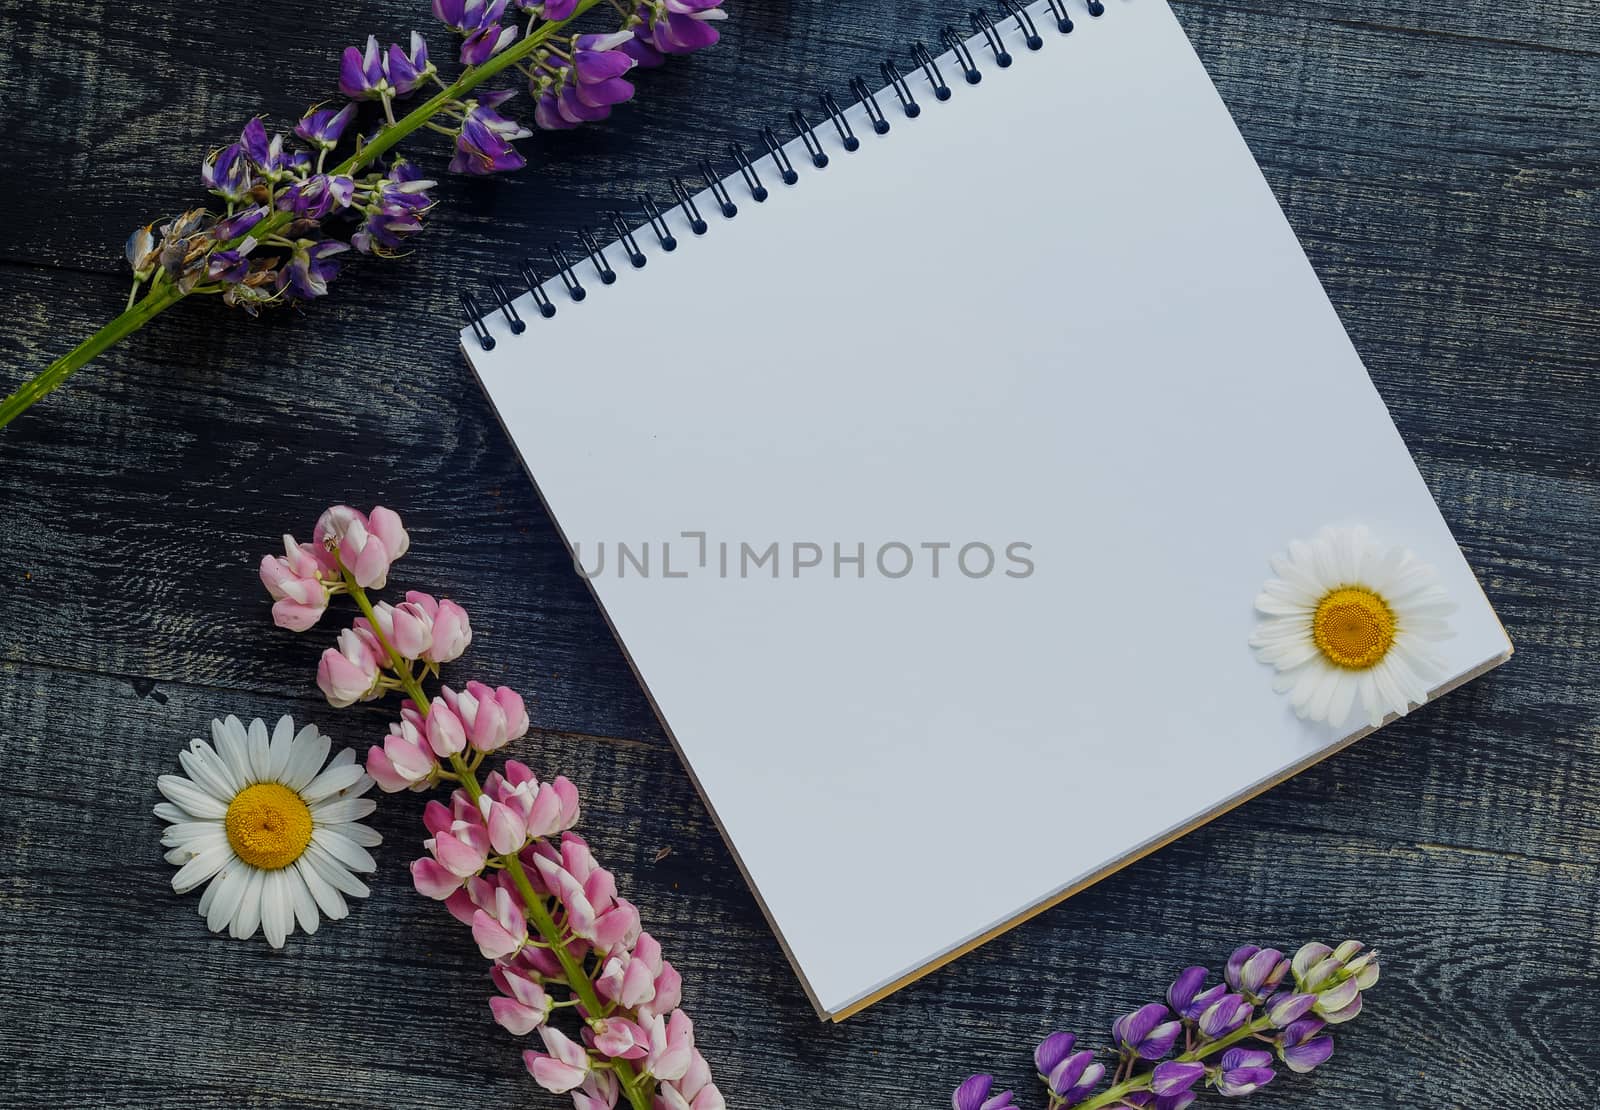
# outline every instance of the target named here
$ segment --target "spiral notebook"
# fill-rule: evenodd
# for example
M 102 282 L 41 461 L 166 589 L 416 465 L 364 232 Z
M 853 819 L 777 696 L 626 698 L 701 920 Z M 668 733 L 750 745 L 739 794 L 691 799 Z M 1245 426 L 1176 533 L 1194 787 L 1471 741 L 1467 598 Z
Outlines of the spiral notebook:
M 681 180 L 630 218 L 607 214 L 616 242 L 589 234 L 521 274 L 532 290 L 515 297 L 499 282 L 471 297 L 462 348 L 820 1015 L 841 1019 L 1371 731 L 1301 722 L 1247 646 L 1270 556 L 1327 525 L 1362 525 L 1434 565 L 1457 604 L 1440 693 L 1508 657 L 1510 646 L 1254 161 L 1165 0 L 1109 0 L 1099 15 L 1075 0 L 963 10 L 936 50 L 915 45 L 868 80 L 813 98 L 692 187 Z

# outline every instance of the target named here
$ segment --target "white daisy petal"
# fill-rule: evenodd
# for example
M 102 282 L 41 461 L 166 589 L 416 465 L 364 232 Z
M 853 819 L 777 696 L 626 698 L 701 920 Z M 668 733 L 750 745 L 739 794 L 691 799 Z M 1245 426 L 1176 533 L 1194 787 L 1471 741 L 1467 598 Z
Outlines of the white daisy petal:
M 230 925 L 230 935 L 236 939 L 247 939 L 254 935 L 261 921 L 262 897 L 266 872 L 250 866 L 246 879 L 239 906 Z
M 356 821 L 376 811 L 377 804 L 376 800 L 364 798 L 337 797 L 310 806 L 314 821 L 318 826 L 335 825 L 340 823 Z
M 282 782 L 290 760 L 291 746 L 294 730 L 292 717 L 285 715 L 279 719 L 271 735 L 269 742 L 269 780 L 276 782 Z
M 328 764 L 328 768 L 342 767 L 356 762 L 357 754 L 354 749 L 346 748 L 337 753 Z
M 309 936 L 315 934 L 319 926 L 319 918 L 317 905 L 310 892 L 300 870 L 296 867 L 290 867 L 282 871 L 291 900 L 295 919 L 301 930 Z
M 1357 696 L 1360 684 L 1360 679 L 1357 673 L 1341 675 L 1327 709 L 1327 722 L 1336 728 L 1345 725 Z
M 186 777 L 168 774 L 157 777 L 157 785 L 162 794 L 193 818 L 209 818 L 220 819 L 226 815 L 227 804 L 206 792 Z
M 327 756 L 331 743 L 328 737 L 319 733 L 314 726 L 307 726 L 294 737 L 288 765 L 281 780 L 284 785 L 298 792 L 311 782 L 321 768 Z
M 1385 714 L 1375 678 L 1371 671 L 1361 673 L 1359 680 L 1359 695 L 1363 714 L 1369 727 L 1378 727 L 1382 722 Z
M 318 873 L 304 856 L 293 865 L 322 914 L 332 920 L 344 919 L 349 913 L 348 906 L 340 892 Z
M 191 841 L 182 845 L 174 846 L 164 853 L 163 857 L 166 862 L 180 868 L 202 854 L 220 847 L 228 847 L 225 837 L 220 836 L 212 839 Z
M 353 763 L 347 762 L 341 765 L 331 764 L 306 787 L 298 793 L 308 805 L 332 796 L 339 791 L 356 784 L 364 775 L 364 770 Z
M 219 799 L 230 799 L 240 788 L 225 765 L 208 746 L 200 740 L 191 741 L 191 749 L 179 752 L 179 761 L 188 777 L 208 793 Z
M 263 934 L 269 945 L 274 948 L 282 948 L 293 926 L 293 905 L 284 870 L 266 871 L 262 890 L 261 919 Z
M 186 893 L 218 872 L 229 860 L 234 858 L 231 847 L 223 839 L 216 843 L 206 845 L 196 852 L 192 844 L 176 850 L 190 853 L 190 858 L 172 877 L 172 889 L 179 894 Z
M 212 900 L 205 914 L 207 927 L 213 934 L 226 928 L 235 916 L 245 889 L 249 872 L 253 869 L 242 861 L 234 858 L 213 881 L 208 893 L 214 892 Z
M 319 876 L 340 892 L 351 897 L 368 897 L 371 890 L 348 869 L 318 844 L 314 838 L 301 859 L 311 864 Z
M 192 816 L 171 802 L 160 802 L 153 807 L 153 814 L 163 821 L 175 823 L 190 821 Z
M 221 821 L 194 821 L 184 820 L 172 824 L 163 830 L 161 842 L 164 846 L 174 847 L 201 840 L 208 840 L 220 837 L 225 839 L 224 827 Z
M 231 716 L 224 720 L 213 720 L 211 726 L 214 748 L 228 765 L 236 781 L 242 785 L 250 782 L 252 775 L 247 753 L 243 726 L 236 717 Z
M 1343 676 L 1338 672 L 1329 670 L 1320 676 L 1307 703 L 1307 715 L 1313 720 L 1321 722 L 1330 722 L 1329 709 Z
M 331 824 L 327 826 L 330 830 L 342 834 L 361 846 L 371 848 L 382 844 L 382 835 L 370 827 L 352 822 Z
M 312 842 L 320 847 L 348 869 L 357 872 L 371 872 L 376 870 L 376 864 L 370 853 L 343 834 L 325 827 L 313 827 Z
M 258 718 L 252 721 L 247 728 L 248 743 L 247 748 L 253 778 L 255 782 L 269 781 L 270 761 L 269 739 L 265 722 Z

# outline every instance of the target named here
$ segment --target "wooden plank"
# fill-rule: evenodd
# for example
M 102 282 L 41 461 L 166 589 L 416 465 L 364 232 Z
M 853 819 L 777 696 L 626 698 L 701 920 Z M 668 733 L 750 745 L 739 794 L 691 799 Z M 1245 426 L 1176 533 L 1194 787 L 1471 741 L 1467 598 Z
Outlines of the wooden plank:
M 1600 726 L 1591 689 L 1600 659 L 1600 487 L 1594 453 L 1599 335 L 1600 44 L 1586 0 L 1515 9 L 1486 0 L 1176 4 L 1519 648 L 1513 662 L 838 1028 L 820 1028 L 453 349 L 457 293 L 594 219 L 595 213 L 778 120 L 819 82 L 837 91 L 902 37 L 931 37 L 947 15 L 901 0 L 885 4 L 736 4 L 724 46 L 641 79 L 642 98 L 607 125 L 529 143 L 536 170 L 494 183 L 453 181 L 416 256 L 353 273 L 326 303 L 252 325 L 211 305 L 185 305 L 0 436 L 0 745 L 14 799 L 0 816 L 0 1019 L 28 1031 L 0 1061 L 0 1106 L 459 1106 L 464 1098 L 541 1106 L 511 1038 L 487 1022 L 481 962 L 464 931 L 408 889 L 418 798 L 387 799 L 375 821 L 388 838 L 373 898 L 346 921 L 281 953 L 206 937 L 191 899 L 171 897 L 149 807 L 180 743 L 216 712 L 311 717 L 350 741 L 382 732 L 384 711 L 330 712 L 310 683 L 325 632 L 298 638 L 269 628 L 252 565 L 283 527 L 305 531 L 321 503 L 386 501 L 405 510 L 419 540 L 395 578 L 457 596 L 472 609 L 480 640 L 456 672 L 519 684 L 538 697 L 531 759 L 581 780 L 590 836 L 685 971 L 700 1037 L 734 1105 L 817 1108 L 942 1104 L 955 1080 L 982 1067 L 1027 1090 L 1031 1041 L 1057 1026 L 1100 1040 L 1110 1016 L 1155 997 L 1178 966 L 1220 960 L 1234 944 L 1357 935 L 1386 949 L 1388 974 L 1324 1075 L 1279 1081 L 1252 1106 L 1583 1107 L 1600 1080 L 1585 989 L 1597 976 Z M 0 253 L 0 389 L 120 307 L 120 240 L 134 224 L 197 199 L 192 162 L 257 109 L 288 118 L 330 83 L 340 46 L 431 19 L 413 2 L 236 10 L 48 1 L 0 8 L 8 75 L 0 112 L 11 219 Z M 1055 182 L 1040 212 L 1070 214 L 1093 186 Z M 597 360 L 664 356 L 632 338 L 597 351 Z

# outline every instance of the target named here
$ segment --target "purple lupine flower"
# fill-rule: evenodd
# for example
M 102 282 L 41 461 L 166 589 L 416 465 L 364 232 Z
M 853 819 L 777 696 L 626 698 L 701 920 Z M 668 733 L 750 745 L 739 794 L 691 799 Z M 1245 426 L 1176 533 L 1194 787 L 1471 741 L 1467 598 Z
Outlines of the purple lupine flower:
M 1206 1075 L 1206 1066 L 1198 1061 L 1167 1061 L 1157 1065 L 1152 1072 L 1151 1090 L 1157 1097 L 1168 1097 L 1187 1092 Z
M 1206 1038 L 1217 1039 L 1236 1031 L 1249 1021 L 1253 1013 L 1253 1006 L 1241 996 L 1236 994 L 1226 994 L 1204 1010 L 1195 1021 L 1199 1030 Z
M 420 232 L 423 226 L 419 217 L 413 212 L 395 212 L 381 211 L 368 215 L 351 236 L 350 245 L 361 253 L 385 256 L 395 254 L 404 244 L 406 238 Z
M 1252 1049 L 1232 1048 L 1222 1054 L 1220 1070 L 1213 1076 L 1212 1081 L 1219 1093 L 1226 1097 L 1241 1097 L 1251 1094 L 1268 1084 L 1276 1075 L 1271 1065 L 1273 1057 L 1270 1052 Z
M 639 14 L 647 20 L 635 31 L 639 37 L 661 54 L 684 54 L 715 45 L 721 36 L 712 23 L 726 18 L 726 13 L 720 9 L 721 0 L 655 0 L 640 6 Z
M 573 37 L 572 67 L 577 79 L 584 85 L 600 85 L 620 78 L 637 64 L 636 60 L 619 49 L 627 43 L 635 40 L 631 31 L 619 31 L 608 35 L 590 34 Z
M 327 282 L 338 276 L 339 264 L 331 258 L 350 249 L 348 244 L 334 240 L 313 241 L 300 240 L 278 279 L 279 290 L 289 289 L 300 299 L 309 300 L 327 294 Z
M 255 239 L 247 237 L 235 248 L 212 252 L 207 261 L 206 275 L 209 280 L 229 284 L 236 284 L 244 280 L 250 272 L 250 263 L 247 257 L 256 244 Z
M 1184 1019 L 1195 1020 L 1208 1007 L 1228 992 L 1225 984 L 1219 984 L 1207 990 L 1202 989 L 1208 973 L 1206 967 L 1192 966 L 1181 972 L 1168 989 L 1167 1000 L 1172 1010 Z
M 1289 1069 L 1300 1074 L 1308 1073 L 1331 1058 L 1334 1048 L 1334 1041 L 1332 1035 L 1324 1035 L 1325 1023 L 1313 1018 L 1295 1022 L 1285 1029 L 1278 1041 L 1278 1054 Z
M 308 162 L 308 156 L 304 152 L 294 151 L 284 152 L 284 137 L 281 133 L 269 137 L 261 118 L 256 117 L 245 126 L 241 135 L 240 144 L 249 160 L 259 172 L 269 180 L 277 181 L 289 176 Z
M 410 52 L 403 51 L 398 44 L 391 44 L 383 61 L 383 71 L 396 97 L 403 98 L 408 97 L 420 87 L 436 72 L 436 68 L 429 62 L 426 44 L 421 35 L 413 29 L 410 39 Z
M 580 121 L 567 119 L 562 113 L 557 95 L 548 91 L 538 95 L 535 106 L 534 119 L 537 126 L 544 130 L 568 130 L 579 126 Z
M 507 0 L 434 0 L 433 11 L 438 18 L 464 36 L 460 52 L 460 62 L 469 65 L 481 64 L 512 43 L 518 37 L 516 27 L 501 28 L 500 21 L 507 5 Z
M 345 49 L 342 56 L 339 77 L 339 88 L 344 95 L 354 100 L 381 99 L 392 91 L 384 72 L 383 61 L 376 36 L 369 36 L 364 50 L 352 46 Z
M 295 134 L 308 143 L 325 151 L 332 150 L 337 145 L 356 112 L 356 105 L 352 103 L 337 109 L 320 109 L 311 111 L 301 119 L 295 128 Z
M 238 202 L 248 196 L 253 184 L 253 178 L 250 163 L 240 143 L 233 143 L 221 149 L 213 152 L 202 162 L 202 179 L 208 190 L 231 202 Z
M 1046 1038 L 1035 1050 L 1035 1062 L 1040 1076 L 1060 1105 L 1071 1106 L 1086 1099 L 1106 1074 L 1104 1066 L 1094 1062 L 1092 1050 L 1074 1052 L 1075 1038 L 1071 1033 L 1058 1032 Z
M 456 153 L 449 166 L 451 172 L 479 175 L 520 168 L 526 164 L 525 159 L 511 145 L 512 140 L 528 137 L 533 133 L 515 121 L 501 115 L 493 109 L 513 94 L 509 91 L 484 95 L 477 100 L 468 102 L 468 109 L 456 141 Z
M 1311 1009 L 1319 997 L 1312 994 L 1295 994 L 1287 992 L 1280 992 L 1269 997 L 1264 1006 L 1264 1012 L 1274 1027 L 1284 1028 L 1303 1018 Z
M 1230 988 L 1254 1003 L 1259 1003 L 1272 993 L 1291 971 L 1290 961 L 1274 948 L 1262 949 L 1252 945 L 1239 947 L 1232 955 L 1224 970 L 1224 977 Z
M 268 208 L 264 205 L 242 211 L 231 217 L 221 220 L 215 224 L 212 230 L 213 237 L 219 241 L 224 242 L 238 238 L 248 233 L 268 214 Z
M 278 198 L 277 207 L 308 219 L 319 220 L 334 212 L 350 207 L 354 200 L 355 184 L 353 179 L 344 175 L 316 174 L 291 186 Z
M 1152 1003 L 1115 1020 L 1112 1029 L 1113 1037 L 1122 1050 L 1149 1060 L 1159 1060 L 1170 1054 L 1183 1027 L 1179 1021 L 1169 1020 L 1172 1016 L 1167 1006 L 1160 1003 Z
M 991 1096 L 994 1079 L 989 1075 L 975 1075 L 970 1077 L 955 1090 L 952 1097 L 952 1110 L 1011 1110 L 1014 1106 L 1012 1092 L 1007 1091 Z

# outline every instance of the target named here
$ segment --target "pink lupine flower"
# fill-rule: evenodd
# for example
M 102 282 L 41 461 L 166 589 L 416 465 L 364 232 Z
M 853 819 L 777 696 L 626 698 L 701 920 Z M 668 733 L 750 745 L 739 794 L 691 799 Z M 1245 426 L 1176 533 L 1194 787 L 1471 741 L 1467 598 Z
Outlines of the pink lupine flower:
M 528 838 L 527 825 L 521 813 L 512 807 L 491 797 L 486 793 L 480 797 L 480 808 L 485 820 L 492 848 L 497 854 L 506 855 L 517 853 L 526 845 Z
M 638 909 L 625 899 L 617 898 L 611 907 L 597 916 L 593 940 L 596 950 L 603 954 L 631 948 L 640 935 L 641 921 Z
M 433 645 L 433 618 L 421 605 L 408 601 L 396 606 L 382 601 L 373 607 L 376 622 L 385 639 L 404 657 L 410 659 L 423 658 Z
M 359 700 L 369 700 L 378 695 L 380 672 L 378 658 L 368 640 L 356 629 L 345 629 L 339 633 L 337 648 L 326 648 L 319 663 L 317 682 L 330 704 L 336 708 L 345 708 Z
M 495 1021 L 515 1035 L 525 1036 L 544 1023 L 553 1009 L 553 1001 L 540 983 L 513 968 L 497 963 L 491 969 L 491 977 L 503 994 L 490 999 L 490 1007 Z
M 472 642 L 472 631 L 466 611 L 459 605 L 448 599 L 439 600 L 422 591 L 407 591 L 406 602 L 419 608 L 426 613 L 431 623 L 432 641 L 431 647 L 418 657 L 435 664 L 443 664 L 456 660 Z
M 493 914 L 481 909 L 474 914 L 472 932 L 482 954 L 486 959 L 497 960 L 514 955 L 528 942 L 526 919 L 515 896 L 503 886 L 496 890 Z
M 614 1110 L 618 1103 L 621 1093 L 620 1083 L 615 1074 L 608 1071 L 597 1071 L 590 1074 L 584 1081 L 581 1087 L 571 1092 L 574 1100 L 575 1110 Z
M 434 698 L 425 722 L 426 735 L 433 752 L 442 758 L 464 751 L 467 741 L 467 735 L 462 721 L 441 698 Z
M 327 608 L 330 594 L 325 582 L 338 580 L 338 572 L 328 552 L 309 544 L 297 544 L 292 535 L 284 534 L 284 556 L 263 556 L 260 566 L 260 579 L 275 602 L 272 608 L 273 620 L 278 626 L 297 632 L 305 631 L 315 625 Z
M 712 1081 L 709 1066 L 699 1051 L 695 1050 L 688 1070 L 679 1081 L 662 1083 L 659 1105 L 664 1106 L 665 1110 L 726 1110 L 725 1099 Z
M 565 912 L 567 925 L 574 935 L 586 940 L 592 939 L 596 914 L 577 879 L 559 863 L 543 854 L 534 855 L 533 863 L 548 889 L 559 899 Z
M 528 732 L 529 722 L 522 698 L 508 687 L 492 688 L 482 683 L 468 682 L 465 690 L 458 693 L 447 686 L 441 688 L 442 697 L 458 715 L 466 727 L 467 738 L 475 750 L 486 753 L 493 752 L 512 740 L 519 739 Z
M 648 1034 L 641 1026 L 625 1018 L 613 1017 L 603 1020 L 601 1026 L 594 1034 L 594 1047 L 609 1058 L 633 1060 L 643 1058 L 649 1051 Z
M 590 1073 L 590 1060 L 587 1050 L 553 1027 L 545 1024 L 538 1031 L 549 1054 L 542 1054 L 531 1050 L 524 1053 L 525 1064 L 535 1080 L 548 1091 L 558 1094 L 566 1093 L 579 1087 Z
M 374 746 L 368 750 L 367 772 L 386 793 L 409 789 L 421 789 L 432 783 L 439 767 L 424 734 L 404 711 L 402 720 L 390 725 L 382 747 Z
M 409 550 L 410 540 L 398 514 L 379 506 L 369 516 L 348 506 L 335 506 L 326 511 L 318 521 L 314 533 L 314 543 L 325 545 L 330 538 L 337 546 L 339 560 L 363 589 L 380 589 L 386 586 L 389 567 Z
M 663 1081 L 675 1081 L 683 1078 L 691 1065 L 694 1051 L 693 1023 L 682 1010 L 675 1010 L 667 1020 L 659 1016 L 652 1019 L 648 1028 L 650 1048 L 644 1066 L 650 1074 Z
M 476 875 L 486 866 L 490 846 L 487 832 L 477 812 L 465 798 L 464 792 L 458 791 L 450 809 L 435 801 L 430 801 L 424 810 L 424 823 L 433 836 L 423 844 L 441 865 L 452 874 L 464 880 Z M 455 804 L 457 797 L 463 804 Z

